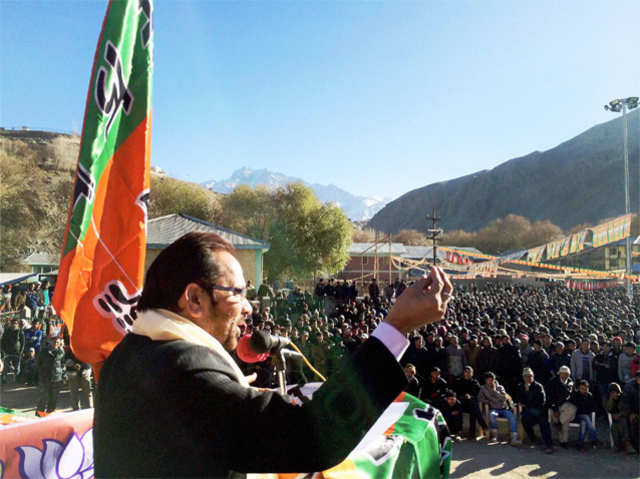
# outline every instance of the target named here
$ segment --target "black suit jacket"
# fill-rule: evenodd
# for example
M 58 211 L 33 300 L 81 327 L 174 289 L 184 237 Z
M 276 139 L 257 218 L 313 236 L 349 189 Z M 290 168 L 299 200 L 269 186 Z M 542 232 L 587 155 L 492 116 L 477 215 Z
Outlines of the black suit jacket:
M 107 359 L 101 372 L 96 400 L 94 426 L 95 473 L 97 477 L 233 477 L 248 472 L 306 472 L 323 470 L 333 466 L 345 458 L 388 405 L 405 388 L 406 380 L 403 370 L 388 349 L 376 338 L 369 338 L 315 394 L 313 400 L 297 407 L 278 393 L 246 388 L 236 382 L 229 366 L 207 348 L 182 341 L 153 341 L 143 336 L 128 334 Z

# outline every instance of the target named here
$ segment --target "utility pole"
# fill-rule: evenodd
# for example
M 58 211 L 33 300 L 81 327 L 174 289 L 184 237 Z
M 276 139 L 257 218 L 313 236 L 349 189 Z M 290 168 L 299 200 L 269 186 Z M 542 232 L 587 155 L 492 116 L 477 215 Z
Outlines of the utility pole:
M 432 209 L 432 214 L 426 216 L 426 220 L 431 222 L 431 228 L 427 228 L 427 239 L 432 240 L 433 258 L 433 265 L 436 266 L 437 262 L 437 245 L 438 237 L 443 233 L 443 229 L 437 228 L 438 223 L 440 219 L 437 215 L 437 211 L 434 206 Z

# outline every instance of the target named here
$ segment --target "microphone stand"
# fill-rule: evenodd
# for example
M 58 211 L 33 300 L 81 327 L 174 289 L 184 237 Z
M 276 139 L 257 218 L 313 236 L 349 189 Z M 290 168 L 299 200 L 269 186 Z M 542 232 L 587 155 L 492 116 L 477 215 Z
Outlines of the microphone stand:
M 277 374 L 280 391 L 282 395 L 286 395 L 286 363 L 285 354 L 282 348 L 277 349 L 279 350 L 273 352 L 273 359 L 275 367 Z

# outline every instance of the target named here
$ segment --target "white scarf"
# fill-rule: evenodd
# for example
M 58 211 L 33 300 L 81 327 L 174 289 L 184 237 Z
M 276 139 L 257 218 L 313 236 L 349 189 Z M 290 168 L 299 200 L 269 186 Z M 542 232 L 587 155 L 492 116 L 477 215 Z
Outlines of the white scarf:
M 191 321 L 179 315 L 164 309 L 152 309 L 137 313 L 138 317 L 135 321 L 131 331 L 135 334 L 146 336 L 153 340 L 158 340 L 162 341 L 179 339 L 208 348 L 221 358 L 233 370 L 236 380 L 245 387 L 249 387 L 249 383 L 235 361 L 224 348 L 219 341 Z

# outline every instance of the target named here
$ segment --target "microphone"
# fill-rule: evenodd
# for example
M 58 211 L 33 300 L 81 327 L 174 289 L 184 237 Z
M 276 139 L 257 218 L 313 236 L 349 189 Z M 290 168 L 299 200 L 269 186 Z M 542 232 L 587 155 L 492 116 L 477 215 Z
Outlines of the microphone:
M 250 343 L 251 339 L 251 335 L 248 334 L 241 337 L 238 341 L 236 352 L 239 359 L 246 363 L 256 363 L 265 361 L 269 356 L 268 352 L 260 354 L 255 352 L 251 347 Z
M 281 349 L 290 343 L 290 339 L 280 336 L 270 335 L 263 331 L 255 330 L 252 335 L 244 335 L 238 341 L 236 352 L 239 359 L 246 363 L 252 363 L 263 362 L 269 357 L 271 352 L 282 351 L 285 357 L 298 357 L 299 353 L 293 351 Z
M 272 335 L 260 330 L 253 331 L 250 341 L 250 348 L 257 354 L 266 353 L 273 350 L 277 351 L 290 344 L 290 340 L 288 338 L 280 336 Z

